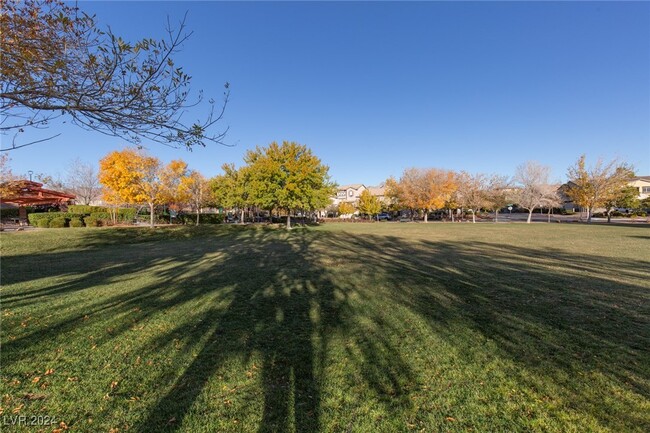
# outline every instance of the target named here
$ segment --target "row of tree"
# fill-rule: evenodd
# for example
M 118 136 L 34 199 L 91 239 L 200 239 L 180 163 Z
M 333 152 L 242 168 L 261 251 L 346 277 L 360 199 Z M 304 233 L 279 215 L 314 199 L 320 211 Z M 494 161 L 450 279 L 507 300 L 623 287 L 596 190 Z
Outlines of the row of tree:
M 145 205 L 149 208 L 151 225 L 155 222 L 155 208 L 162 205 L 178 210 L 190 207 L 198 215 L 203 207 L 214 206 L 237 210 L 243 223 L 246 211 L 257 209 L 286 213 L 289 227 L 292 213 L 299 211 L 303 213 L 327 208 L 336 187 L 329 177 L 328 169 L 306 146 L 286 141 L 248 151 L 244 158 L 245 165 L 239 168 L 232 164 L 223 164 L 223 173 L 208 180 L 196 170 L 190 170 L 183 160 L 175 160 L 166 165 L 140 150 L 130 148 L 110 153 L 100 161 L 99 176 L 92 166 L 76 160 L 69 166 L 65 180 L 55 180 L 48 176 L 36 175 L 51 187 L 75 194 L 79 203 L 88 204 L 100 197 L 116 211 L 121 206 Z M 528 162 L 518 167 L 513 178 L 499 175 L 476 174 L 439 169 L 408 168 L 398 180 L 391 177 L 386 182 L 386 200 L 382 201 L 365 190 L 354 207 L 351 203 L 340 203 L 338 210 L 340 214 L 351 214 L 357 210 L 363 214 L 376 215 L 383 210 L 409 210 L 423 212 L 426 223 L 430 212 L 447 211 L 453 220 L 454 210 L 461 209 L 471 213 L 475 223 L 478 210 L 494 211 L 497 219 L 499 210 L 514 204 L 529 211 L 528 223 L 535 209 L 559 207 L 566 197 L 586 210 L 589 222 L 594 208 L 605 208 L 609 217 L 614 208 L 638 208 L 636 188 L 626 186 L 633 173 L 629 166 L 615 161 L 587 166 L 584 155 L 568 171 L 569 182 L 562 187 L 549 181 L 550 168 L 534 162 Z M 6 156 L 1 156 L 0 163 L 4 179 L 11 177 Z M 2 182 L 2 188 L 6 190 L 10 183 Z
M 330 180 L 327 167 L 304 145 L 285 141 L 280 145 L 274 142 L 267 147 L 259 147 L 246 153 L 244 166 L 237 168 L 232 164 L 223 164 L 223 173 L 209 180 L 194 170 L 190 170 L 183 160 L 175 160 L 166 165 L 161 164 L 160 160 L 136 149 L 128 149 L 112 152 L 100 161 L 99 180 L 103 186 L 103 200 L 116 209 L 120 206 L 146 204 L 149 208 L 151 226 L 155 221 L 155 207 L 165 204 L 174 209 L 181 209 L 189 205 L 197 215 L 197 225 L 202 206 L 212 205 L 239 210 L 243 222 L 245 210 L 254 207 L 270 211 L 284 210 L 287 214 L 287 227 L 290 227 L 290 215 L 296 211 L 312 211 L 326 207 L 335 186 Z
M 545 208 L 551 210 L 562 205 L 565 197 L 587 211 L 587 220 L 591 221 L 593 210 L 597 208 L 605 208 L 609 218 L 614 209 L 620 207 L 633 207 L 637 192 L 635 188 L 627 186 L 630 178 L 634 176 L 633 170 L 627 164 L 614 161 L 607 163 L 599 161 L 593 166 L 587 167 L 584 154 L 568 171 L 569 182 L 563 186 L 549 182 L 551 168 L 531 161 L 517 167 L 515 177 L 478 173 L 474 174 L 463 171 L 458 173 L 449 170 L 412 168 L 405 170 L 399 180 L 390 177 L 386 183 L 386 195 L 390 206 L 394 209 L 410 209 L 414 211 L 423 211 L 425 223 L 430 212 L 440 210 L 448 210 L 453 217 L 452 210 L 463 209 L 471 212 L 473 222 L 476 222 L 476 212 L 482 209 L 494 211 L 497 219 L 499 210 L 509 205 L 516 204 L 529 212 L 527 223 L 531 222 L 532 214 L 535 209 Z M 360 210 L 365 213 L 367 209 L 367 198 L 360 202 Z
M 518 167 L 514 178 L 510 179 L 506 176 L 478 173 L 474 174 L 463 171 L 458 173 L 449 170 L 410 168 L 404 171 L 400 179 L 389 178 L 386 183 L 386 194 L 392 207 L 424 212 L 425 223 L 431 211 L 448 210 L 453 219 L 453 210 L 462 209 L 472 213 L 472 221 L 476 223 L 476 213 L 481 209 L 495 211 L 497 220 L 499 210 L 514 203 L 529 211 L 528 223 L 530 222 L 533 211 L 538 208 L 552 208 L 560 205 L 560 199 L 557 193 L 557 186 L 549 183 L 550 168 L 533 162 L 528 162 Z

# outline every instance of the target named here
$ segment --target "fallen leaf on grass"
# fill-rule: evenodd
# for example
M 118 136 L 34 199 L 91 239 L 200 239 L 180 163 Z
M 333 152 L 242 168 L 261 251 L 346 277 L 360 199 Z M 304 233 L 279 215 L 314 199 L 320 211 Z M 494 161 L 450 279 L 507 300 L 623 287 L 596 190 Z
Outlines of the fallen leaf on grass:
M 20 404 L 20 405 L 13 409 L 12 412 L 12 413 L 16 414 L 20 412 L 20 411 L 24 406 L 24 404 Z
M 456 420 L 455 418 L 451 417 L 446 417 L 445 420 L 451 422 L 455 422 Z
M 39 382 L 41 377 L 39 376 L 35 377 L 32 381 L 32 383 L 35 383 Z
M 47 396 L 42 394 L 40 394 L 28 393 L 24 395 L 23 398 L 29 400 L 42 400 L 47 398 Z
M 49 375 L 53 374 L 55 370 L 53 369 L 47 369 L 44 374 L 47 375 Z

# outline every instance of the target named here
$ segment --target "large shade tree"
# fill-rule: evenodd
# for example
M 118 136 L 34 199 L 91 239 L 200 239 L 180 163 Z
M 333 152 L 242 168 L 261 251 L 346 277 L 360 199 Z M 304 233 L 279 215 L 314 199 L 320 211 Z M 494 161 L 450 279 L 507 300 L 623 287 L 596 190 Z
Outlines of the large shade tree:
M 139 204 L 146 204 L 150 211 L 150 226 L 153 227 L 155 222 L 155 207 L 171 200 L 180 183 L 179 179 L 186 175 L 187 165 L 179 160 L 170 162 L 167 166 L 163 166 L 158 158 L 150 156 L 140 150 L 128 148 L 121 151 L 114 151 L 110 153 L 100 161 L 100 171 L 99 178 L 104 188 L 106 199 L 116 203 Z
M 287 228 L 290 228 L 291 213 L 297 210 L 312 211 L 326 207 L 335 191 L 335 184 L 331 182 L 328 172 L 329 168 L 320 161 L 307 146 L 292 142 L 284 141 L 281 145 L 275 142 L 271 143 L 268 147 L 261 147 L 248 151 L 244 159 L 250 170 L 249 178 L 251 191 L 252 202 L 259 207 L 267 209 L 287 209 Z
M 0 131 L 13 136 L 1 150 L 9 150 L 52 138 L 57 135 L 37 139 L 21 139 L 21 134 L 36 128 L 45 128 L 54 118 L 62 117 L 83 128 L 122 138 L 137 145 L 144 139 L 175 147 L 188 147 L 210 143 L 223 143 L 225 129 L 215 130 L 217 122 L 222 119 L 229 92 L 227 82 L 222 105 L 207 100 L 203 120 L 186 122 L 187 110 L 204 102 L 201 91 L 194 97 L 190 97 L 191 77 L 174 61 L 174 56 L 188 37 L 183 20 L 175 30 L 168 24 L 166 38 L 159 40 L 148 38 L 129 43 L 110 31 L 100 29 L 95 17 L 87 15 L 70 3 L 59 0 L 3 0 L 0 18 L 2 57 L 0 64 L 0 115 L 4 118 Z
M 606 163 L 599 159 L 593 166 L 586 166 L 586 156 L 582 155 L 575 164 L 568 169 L 568 176 L 569 182 L 565 192 L 576 204 L 587 210 L 587 221 L 591 222 L 593 210 L 597 207 L 607 207 L 609 202 L 610 213 L 617 199 L 622 199 L 625 194 L 625 187 L 629 179 L 634 176 L 633 169 L 628 165 L 614 160 Z
M 457 179 L 454 173 L 451 171 L 433 168 L 426 169 L 418 168 L 408 168 L 403 173 L 399 180 L 389 179 L 386 184 L 387 190 L 387 194 L 391 200 L 396 200 L 400 205 L 413 210 L 424 210 L 424 221 L 428 222 L 428 213 L 433 210 L 442 209 L 450 198 L 457 188 Z

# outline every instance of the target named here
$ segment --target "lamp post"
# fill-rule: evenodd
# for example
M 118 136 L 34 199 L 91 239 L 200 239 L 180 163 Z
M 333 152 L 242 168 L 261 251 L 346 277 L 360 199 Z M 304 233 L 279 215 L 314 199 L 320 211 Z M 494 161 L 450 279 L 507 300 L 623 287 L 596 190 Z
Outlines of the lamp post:
M 33 172 L 34 171 L 30 170 L 28 172 L 30 183 L 32 180 L 32 178 Z

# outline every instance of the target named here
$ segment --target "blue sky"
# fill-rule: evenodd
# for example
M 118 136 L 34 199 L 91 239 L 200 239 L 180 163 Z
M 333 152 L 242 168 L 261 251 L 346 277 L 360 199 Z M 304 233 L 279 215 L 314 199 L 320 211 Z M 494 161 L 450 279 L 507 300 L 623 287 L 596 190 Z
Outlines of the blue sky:
M 331 177 L 340 184 L 354 183 L 377 184 L 409 167 L 432 167 L 512 175 L 517 165 L 531 159 L 552 167 L 555 180 L 564 180 L 567 167 L 585 152 L 590 160 L 619 158 L 635 165 L 638 174 L 650 175 L 650 2 L 398 2 L 260 2 L 79 2 L 81 9 L 96 14 L 99 22 L 130 41 L 145 37 L 163 38 L 167 16 L 177 23 L 187 10 L 187 29 L 195 32 L 176 59 L 193 78 L 193 88 L 219 98 L 224 81 L 231 82 L 231 98 L 223 124 L 231 127 L 227 139 L 232 148 L 213 145 L 190 152 L 147 143 L 148 151 L 166 161 L 180 157 L 207 176 L 217 175 L 223 162 L 241 163 L 245 150 L 274 141 L 290 140 L 308 145 L 330 168 Z M 61 125 L 51 125 L 50 132 L 63 134 L 54 140 L 10 152 L 14 173 L 31 171 L 63 176 L 71 159 L 95 163 L 108 152 L 128 145 L 122 140 Z M 188 119 L 202 116 L 197 110 Z

